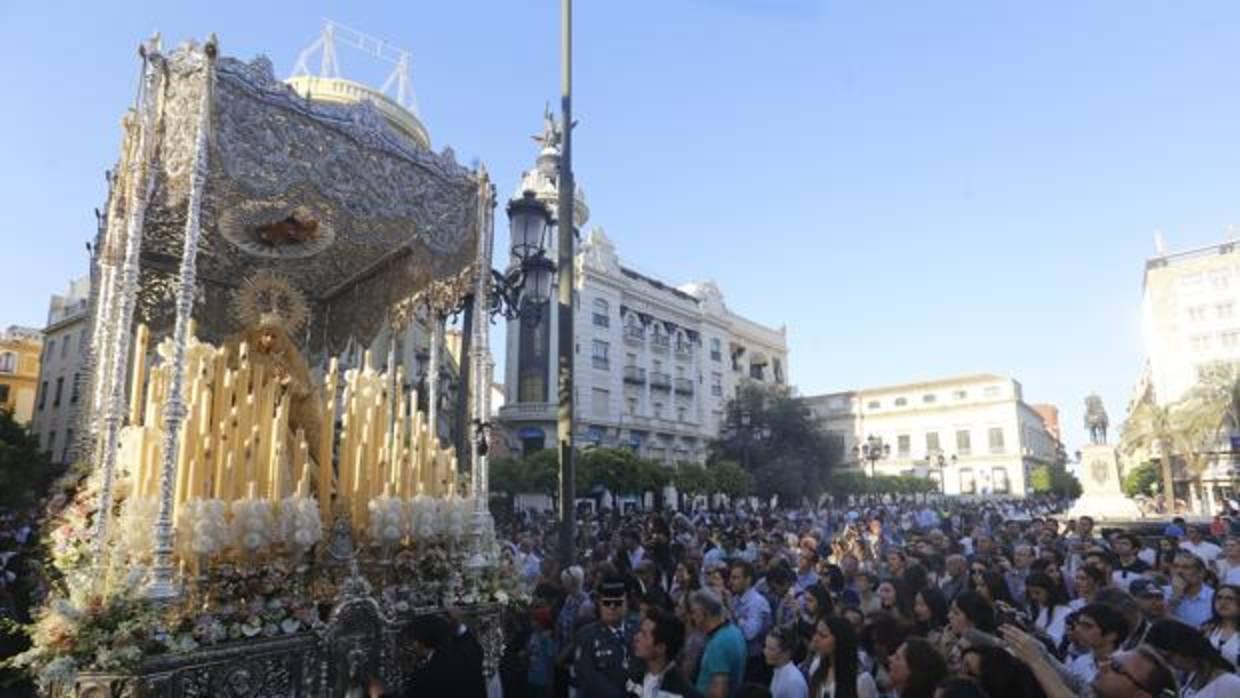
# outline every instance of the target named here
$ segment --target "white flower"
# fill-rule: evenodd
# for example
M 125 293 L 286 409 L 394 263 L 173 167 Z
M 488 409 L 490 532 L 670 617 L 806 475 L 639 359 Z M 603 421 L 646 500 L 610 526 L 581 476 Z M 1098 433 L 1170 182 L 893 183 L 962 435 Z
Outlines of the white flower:
M 317 499 L 293 495 L 283 500 L 280 507 L 279 526 L 280 539 L 304 548 L 308 547 L 320 541 L 322 537 L 322 524 Z
M 265 500 L 239 500 L 232 503 L 233 518 L 232 525 L 232 537 L 236 546 L 247 551 L 256 551 L 272 541 L 275 533 L 275 523 L 270 502 Z

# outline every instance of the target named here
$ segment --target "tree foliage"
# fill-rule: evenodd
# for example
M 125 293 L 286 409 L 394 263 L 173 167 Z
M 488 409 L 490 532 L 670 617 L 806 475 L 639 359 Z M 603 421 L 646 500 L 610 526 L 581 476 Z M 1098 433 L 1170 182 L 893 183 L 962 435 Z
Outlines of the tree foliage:
M 42 495 L 56 474 L 52 469 L 49 454 L 41 450 L 38 439 L 26 426 L 18 423 L 8 411 L 0 409 L 0 506 L 15 507 L 32 504 Z
M 1140 495 L 1150 495 L 1159 489 L 1159 483 L 1160 475 L 1159 468 L 1155 463 L 1147 461 L 1129 470 L 1122 483 L 1122 491 L 1131 498 Z
M 835 472 L 828 479 L 826 485 L 827 493 L 834 497 L 839 498 L 854 495 L 911 494 L 933 493 L 938 491 L 938 483 L 933 479 L 908 476 L 898 476 L 878 475 L 873 478 L 859 471 Z
M 1029 476 L 1029 489 L 1038 494 L 1056 494 L 1063 497 L 1074 499 L 1080 496 L 1082 492 L 1082 487 L 1078 479 L 1068 471 L 1065 464 L 1061 461 L 1057 461 L 1049 465 L 1039 465 L 1032 469 Z
M 1120 443 L 1121 449 L 1131 457 L 1139 455 L 1159 460 L 1163 493 L 1174 493 L 1173 463 L 1174 454 L 1183 447 L 1180 412 L 1175 406 L 1160 406 L 1150 400 L 1139 403 L 1123 424 Z
M 813 419 L 808 408 L 784 387 L 750 383 L 742 386 L 736 398 L 730 401 L 725 412 L 726 424 L 720 437 L 710 444 L 711 462 L 724 460 L 744 465 L 752 479 L 755 493 L 759 496 L 781 495 L 781 499 L 799 500 L 803 496 L 814 498 L 824 491 L 830 471 L 841 462 L 843 454 L 843 440 L 823 431 Z
M 732 498 L 745 497 L 750 495 L 753 491 L 753 477 L 736 462 L 728 460 L 719 460 L 711 463 L 707 468 L 714 493 L 722 494 Z
M 638 457 L 628 449 L 590 449 L 576 453 L 575 460 L 575 481 L 576 497 L 587 497 L 601 493 L 603 488 L 617 495 L 638 495 L 650 491 L 657 492 L 672 480 L 673 472 L 662 464 Z M 492 490 L 510 495 L 525 494 L 541 494 L 557 498 L 559 491 L 559 475 L 558 452 L 554 449 L 543 449 L 522 457 L 496 459 L 490 463 L 490 481 Z
M 502 492 L 511 496 L 519 494 L 541 494 L 555 497 L 558 492 L 558 457 L 555 449 L 544 449 L 520 458 L 506 458 L 496 459 L 490 462 L 490 486 L 492 491 Z
M 688 496 L 707 495 L 713 493 L 713 484 L 711 475 L 704 466 L 696 463 L 680 463 L 673 477 L 672 483 L 678 492 Z

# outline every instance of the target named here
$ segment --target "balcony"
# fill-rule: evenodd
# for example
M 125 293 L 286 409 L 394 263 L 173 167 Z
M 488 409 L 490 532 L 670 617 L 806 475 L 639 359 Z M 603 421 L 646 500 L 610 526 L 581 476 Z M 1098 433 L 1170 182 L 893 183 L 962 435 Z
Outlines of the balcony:
M 655 389 L 666 390 L 671 390 L 672 384 L 670 374 L 663 372 L 651 372 L 649 375 L 650 386 Z
M 596 369 L 605 370 L 609 370 L 609 361 L 608 357 L 602 356 L 592 356 L 592 366 Z
M 634 325 L 627 325 L 624 329 L 624 339 L 627 343 L 639 345 L 645 342 L 645 332 L 642 327 Z
M 669 336 L 662 334 L 654 334 L 651 338 L 652 349 L 665 353 L 669 351 L 671 344 L 671 339 Z
M 644 384 L 646 381 L 646 369 L 636 366 L 624 366 L 623 382 L 634 384 Z
M 687 343 L 677 343 L 675 347 L 675 354 L 677 358 L 688 359 L 692 358 L 692 346 Z
M 676 393 L 687 395 L 692 395 L 694 391 L 693 387 L 693 383 L 691 379 L 678 377 L 675 380 L 674 388 Z
M 529 402 L 506 404 L 499 409 L 499 417 L 501 421 L 523 422 L 528 421 L 547 421 L 554 422 L 557 417 L 558 404 L 554 403 Z

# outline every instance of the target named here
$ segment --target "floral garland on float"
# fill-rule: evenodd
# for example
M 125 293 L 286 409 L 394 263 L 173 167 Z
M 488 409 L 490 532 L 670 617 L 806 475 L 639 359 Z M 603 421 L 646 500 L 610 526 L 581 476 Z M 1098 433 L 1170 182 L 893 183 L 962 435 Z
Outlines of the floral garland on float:
M 197 500 L 184 507 L 177 526 L 183 601 L 172 605 L 154 602 L 143 593 L 149 573 L 154 507 L 148 498 L 118 497 L 116 525 L 105 546 L 111 551 L 103 568 L 95 566 L 91 554 L 99 476 L 85 478 L 66 506 L 47 521 L 46 552 L 51 569 L 49 598 L 28 630 L 32 647 L 6 663 L 33 671 L 42 690 L 71 685 L 79 671 L 130 672 L 153 656 L 193 653 L 202 648 L 321 630 L 345 580 L 325 541 L 317 501 L 302 490 L 278 503 L 250 497 L 226 505 L 218 500 Z M 420 496 L 407 500 L 384 494 L 371 500 L 368 545 L 357 555 L 376 583 L 376 595 L 385 611 L 394 617 L 442 608 L 512 603 L 524 599 L 514 573 L 493 566 L 477 576 L 466 574 L 476 547 L 470 524 L 475 504 L 473 498 Z
M 129 672 L 154 656 L 192 653 L 202 648 L 321 631 L 348 578 L 347 560 L 356 562 L 386 614 L 394 617 L 445 608 L 510 603 L 520 597 L 515 575 L 500 571 L 492 526 L 456 470 L 455 455 L 430 438 L 426 415 L 416 409 L 417 395 L 394 395 L 385 374 L 373 367 L 367 352 L 360 367 L 342 372 L 332 361 L 313 409 L 291 407 L 296 398 L 287 367 L 275 362 L 270 336 L 253 351 L 245 341 L 218 347 L 192 340 L 184 378 L 191 400 L 173 495 L 176 564 L 180 598 L 175 604 L 151 600 L 145 592 L 154 563 L 159 505 L 156 469 L 160 459 L 160 402 L 171 376 L 167 340 L 147 357 L 148 331 L 139 325 L 134 373 L 146 377 L 146 388 L 132 396 L 130 425 L 122 429 L 110 527 L 103 541 L 96 540 L 101 472 L 83 478 L 67 504 L 48 522 L 47 550 L 53 573 L 52 595 L 29 630 L 32 648 L 8 662 L 34 671 L 44 689 L 71 684 L 78 671 Z M 306 427 L 319 431 L 324 454 L 339 453 L 326 468 L 311 454 Z M 317 424 L 293 423 L 290 414 L 338 416 Z M 331 527 L 325 531 L 323 505 L 332 508 Z M 279 339 L 281 327 L 268 319 L 268 330 Z

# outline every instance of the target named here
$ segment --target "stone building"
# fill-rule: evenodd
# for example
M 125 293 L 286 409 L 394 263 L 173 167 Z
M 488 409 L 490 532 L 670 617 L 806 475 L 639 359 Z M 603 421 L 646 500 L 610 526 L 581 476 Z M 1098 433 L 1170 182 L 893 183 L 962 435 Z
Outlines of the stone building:
M 713 281 L 673 286 L 622 263 L 611 240 L 596 226 L 577 247 L 574 322 L 575 348 L 575 440 L 578 446 L 629 447 L 645 457 L 669 463 L 705 461 L 707 443 L 719 435 L 726 403 L 745 380 L 776 385 L 788 384 L 788 356 L 786 328 L 773 329 L 731 312 Z M 525 452 L 554 446 L 556 431 L 556 338 L 558 326 L 553 304 L 539 311 L 537 322 L 515 320 L 508 323 L 505 380 L 506 403 L 499 413 L 516 450 Z M 549 205 L 555 201 L 555 174 L 559 152 L 544 147 L 536 168 L 525 173 L 517 195 L 530 190 Z M 577 226 L 582 227 L 589 218 L 583 195 L 578 191 Z
M 1013 379 L 987 373 L 807 397 L 803 400 L 824 429 L 841 437 L 845 446 L 845 466 L 870 472 L 871 464 L 865 456 L 864 446 L 876 443 L 880 457 L 872 463 L 876 474 L 921 476 L 936 479 L 945 494 L 1026 494 L 1029 470 L 1039 465 L 1048 465 L 1055 460 L 1058 443 L 1036 411 L 1024 402 L 1021 384 Z
M 90 344 L 89 319 L 90 278 L 83 277 L 72 281 L 64 294 L 53 295 L 49 304 L 39 375 L 39 394 L 32 424 L 32 428 L 44 450 L 48 451 L 54 464 L 70 463 L 76 457 L 78 420 L 88 378 L 86 364 Z
M 42 336 L 38 330 L 11 325 L 6 331 L 0 333 L 0 410 L 9 411 L 20 424 L 29 424 L 33 415 L 39 375 L 39 367 Z
M 1156 403 L 1162 406 L 1176 402 L 1197 383 L 1199 369 L 1210 362 L 1240 362 L 1240 246 L 1233 241 L 1178 253 L 1161 253 L 1146 261 L 1143 282 L 1142 314 L 1143 338 L 1147 360 L 1148 386 Z

